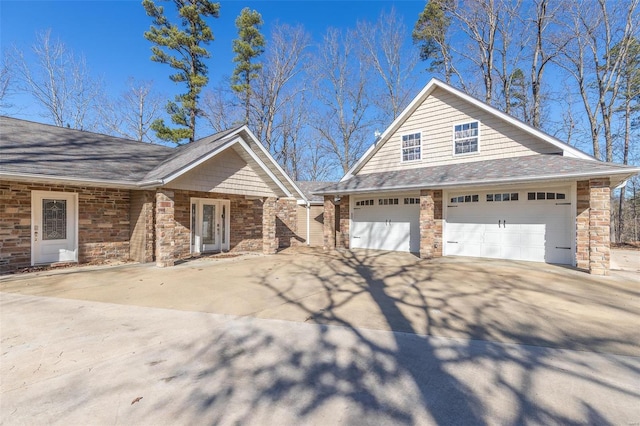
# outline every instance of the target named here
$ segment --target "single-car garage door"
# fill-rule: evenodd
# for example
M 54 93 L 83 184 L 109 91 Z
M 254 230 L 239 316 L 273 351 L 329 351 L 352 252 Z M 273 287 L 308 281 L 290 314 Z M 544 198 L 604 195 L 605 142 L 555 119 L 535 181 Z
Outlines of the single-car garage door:
M 351 231 L 351 248 L 418 252 L 420 245 L 419 219 L 420 209 L 420 201 L 418 196 L 399 196 L 383 196 L 355 198 L 354 202 Z
M 564 264 L 572 264 L 573 252 L 571 243 L 573 226 L 569 187 L 564 189 L 511 191 L 467 192 L 460 194 L 448 194 L 446 201 L 445 248 L 445 255 L 454 255 L 522 260 Z

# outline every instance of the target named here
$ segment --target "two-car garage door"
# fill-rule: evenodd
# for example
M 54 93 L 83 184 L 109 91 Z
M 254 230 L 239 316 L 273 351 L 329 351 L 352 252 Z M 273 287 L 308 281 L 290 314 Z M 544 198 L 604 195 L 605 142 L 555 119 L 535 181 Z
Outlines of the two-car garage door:
M 446 200 L 445 255 L 454 255 L 523 260 L 565 264 L 572 264 L 572 229 L 570 193 L 568 189 L 552 190 L 502 191 L 481 192 L 449 195 Z
M 569 188 L 536 188 L 528 190 L 491 191 L 473 191 L 446 194 L 443 245 L 443 255 L 450 255 L 497 258 L 565 264 L 571 264 L 573 259 L 572 233 L 573 221 Z M 419 252 L 420 243 L 419 220 L 420 215 L 419 197 L 413 196 L 374 196 L 355 198 L 352 208 L 351 247 L 387 250 Z

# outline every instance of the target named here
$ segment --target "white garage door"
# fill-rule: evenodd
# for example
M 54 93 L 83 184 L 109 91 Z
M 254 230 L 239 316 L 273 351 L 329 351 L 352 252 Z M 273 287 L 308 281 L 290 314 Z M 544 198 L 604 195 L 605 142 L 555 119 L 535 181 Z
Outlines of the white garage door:
M 567 188 L 550 190 L 505 191 L 479 192 L 448 195 L 445 231 L 445 255 L 454 255 L 536 261 L 563 264 L 572 264 L 573 252 L 571 243 L 573 222 L 571 212 L 570 192 Z
M 420 247 L 419 216 L 419 197 L 410 196 L 389 196 L 385 197 L 378 197 L 356 198 L 354 202 L 351 231 L 351 248 L 365 248 L 369 249 L 418 252 Z

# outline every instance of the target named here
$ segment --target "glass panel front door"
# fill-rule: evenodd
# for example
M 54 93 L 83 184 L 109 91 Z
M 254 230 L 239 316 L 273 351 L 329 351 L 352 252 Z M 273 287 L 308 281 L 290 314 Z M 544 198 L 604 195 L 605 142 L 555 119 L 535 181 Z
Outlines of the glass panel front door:
M 229 230 L 228 213 L 230 204 L 229 200 L 191 199 L 191 251 L 196 254 L 200 253 L 225 250 L 229 250 Z
M 201 230 L 203 245 L 203 251 L 208 251 L 219 250 L 217 234 L 219 233 L 219 225 L 217 224 L 216 209 L 216 204 L 202 204 L 202 226 Z
M 32 244 L 32 265 L 60 262 L 77 262 L 78 249 L 77 234 L 77 194 L 71 193 L 43 191 L 32 191 L 32 220 L 31 224 Z

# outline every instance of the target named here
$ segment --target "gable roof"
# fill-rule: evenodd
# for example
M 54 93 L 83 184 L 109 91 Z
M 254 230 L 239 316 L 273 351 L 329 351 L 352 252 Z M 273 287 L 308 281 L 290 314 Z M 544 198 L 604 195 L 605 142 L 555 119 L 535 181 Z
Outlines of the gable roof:
M 640 171 L 638 167 L 553 155 L 531 155 L 533 156 L 516 157 L 420 168 L 357 175 L 349 179 L 316 191 L 315 194 L 334 195 L 379 192 L 383 190 L 391 191 L 414 190 L 423 188 L 436 189 L 544 181 L 599 177 L 612 177 L 612 187 Z
M 32 122 L 24 120 L 0 116 L 0 176 L 27 179 L 46 179 L 132 188 L 145 188 L 163 186 L 228 148 L 233 148 L 278 194 L 307 200 L 304 195 L 245 125 L 220 132 L 176 148 L 141 142 L 94 133 Z
M 376 140 L 356 163 L 343 177 L 341 181 L 349 179 L 360 171 L 360 170 L 400 127 L 433 92 L 438 88 L 443 90 L 510 124 L 536 137 L 545 142 L 562 150 L 564 155 L 570 157 L 597 161 L 595 158 L 521 121 L 516 118 L 505 113 L 488 104 L 481 101 L 433 77 L 428 83 L 391 124 Z

